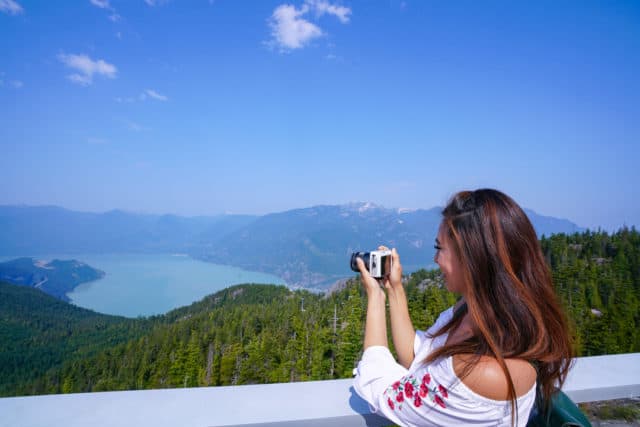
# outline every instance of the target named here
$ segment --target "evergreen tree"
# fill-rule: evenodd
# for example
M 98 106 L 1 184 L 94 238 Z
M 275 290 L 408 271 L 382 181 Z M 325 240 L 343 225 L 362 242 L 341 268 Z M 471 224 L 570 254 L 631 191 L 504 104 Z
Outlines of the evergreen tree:
M 343 289 L 326 296 L 269 285 L 241 285 L 230 287 L 189 306 L 147 319 L 127 319 L 101 315 L 66 304 L 33 290 L 0 283 L 0 341 L 5 345 L 0 351 L 0 395 L 55 393 L 213 385 L 225 385 L 349 378 L 362 352 L 366 298 L 359 279 L 351 279 Z M 640 351 L 640 234 L 633 227 L 610 235 L 602 231 L 554 235 L 540 239 L 543 253 L 550 266 L 556 290 L 573 326 L 577 353 L 586 356 Z M 457 297 L 446 290 L 439 271 L 420 270 L 404 278 L 411 319 L 417 329 L 425 329 L 434 323 L 438 314 L 455 303 Z

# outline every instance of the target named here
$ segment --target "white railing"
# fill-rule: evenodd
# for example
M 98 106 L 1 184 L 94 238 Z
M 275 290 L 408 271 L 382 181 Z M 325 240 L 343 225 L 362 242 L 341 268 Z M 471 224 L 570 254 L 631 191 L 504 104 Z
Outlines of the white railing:
M 341 380 L 219 387 L 90 393 L 6 398 L 0 399 L 0 426 L 13 427 L 77 427 L 123 426 L 148 427 L 177 426 L 181 427 L 236 426 L 377 426 L 390 425 L 388 421 L 371 413 L 366 403 L 354 393 L 351 379 Z M 597 401 L 640 396 L 640 353 L 578 358 L 564 387 L 564 391 L 576 402 Z

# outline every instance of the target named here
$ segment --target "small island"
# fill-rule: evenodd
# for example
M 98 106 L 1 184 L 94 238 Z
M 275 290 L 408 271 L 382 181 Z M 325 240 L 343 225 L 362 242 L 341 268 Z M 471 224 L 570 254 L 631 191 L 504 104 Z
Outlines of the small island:
M 66 294 L 81 284 L 102 278 L 106 273 L 77 260 L 61 260 L 55 259 L 50 261 L 37 259 L 29 257 L 24 257 L 0 263 L 0 281 L 7 282 L 12 284 L 33 287 L 64 301 L 70 301 Z

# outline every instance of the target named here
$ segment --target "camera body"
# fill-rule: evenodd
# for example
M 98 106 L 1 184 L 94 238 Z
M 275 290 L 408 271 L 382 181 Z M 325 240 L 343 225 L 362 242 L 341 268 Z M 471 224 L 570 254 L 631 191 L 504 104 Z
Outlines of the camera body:
M 378 251 L 364 252 L 354 252 L 351 256 L 350 266 L 353 271 L 358 272 L 359 271 L 356 259 L 361 258 L 372 277 L 377 278 L 381 278 L 390 273 L 392 262 L 391 250 L 376 250 Z

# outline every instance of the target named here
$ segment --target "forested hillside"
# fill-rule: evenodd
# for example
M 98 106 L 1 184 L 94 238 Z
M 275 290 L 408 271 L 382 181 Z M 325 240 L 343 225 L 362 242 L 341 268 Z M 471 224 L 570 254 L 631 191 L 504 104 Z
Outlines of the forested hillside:
M 112 346 L 92 341 L 82 348 L 87 357 L 77 357 L 77 350 L 61 364 L 51 364 L 47 373 L 41 376 L 25 375 L 19 384 L 7 385 L 1 375 L 3 394 L 28 394 L 261 383 L 348 378 L 361 353 L 366 302 L 357 279 L 353 279 L 342 289 L 327 296 L 270 285 L 241 285 L 226 289 L 191 305 L 151 319 L 130 320 L 115 323 L 112 328 L 124 328 L 133 338 Z M 570 235 L 555 235 L 540 241 L 552 269 L 557 290 L 575 329 L 577 354 L 584 355 L 640 351 L 640 234 L 634 229 L 624 229 L 612 235 L 602 232 L 588 232 Z M 438 271 L 421 270 L 406 278 L 406 285 L 412 319 L 417 327 L 424 328 L 431 324 L 439 313 L 455 301 L 455 297 L 443 288 Z
M 635 352 L 640 351 L 640 234 L 635 228 L 629 229 L 625 228 L 611 235 L 604 232 L 586 232 L 569 236 L 562 234 L 542 239 L 541 243 L 553 273 L 554 282 L 566 308 L 570 319 L 575 323 L 576 333 L 576 343 L 579 353 L 586 356 L 591 355 Z
M 0 282 L 0 395 L 31 394 L 41 392 L 40 388 L 25 388 L 31 382 L 42 376 L 53 367 L 61 366 L 63 362 L 79 359 L 87 360 L 102 350 L 113 347 L 148 332 L 153 321 L 147 319 L 134 320 L 121 317 L 105 315 L 71 305 L 33 288 Z

